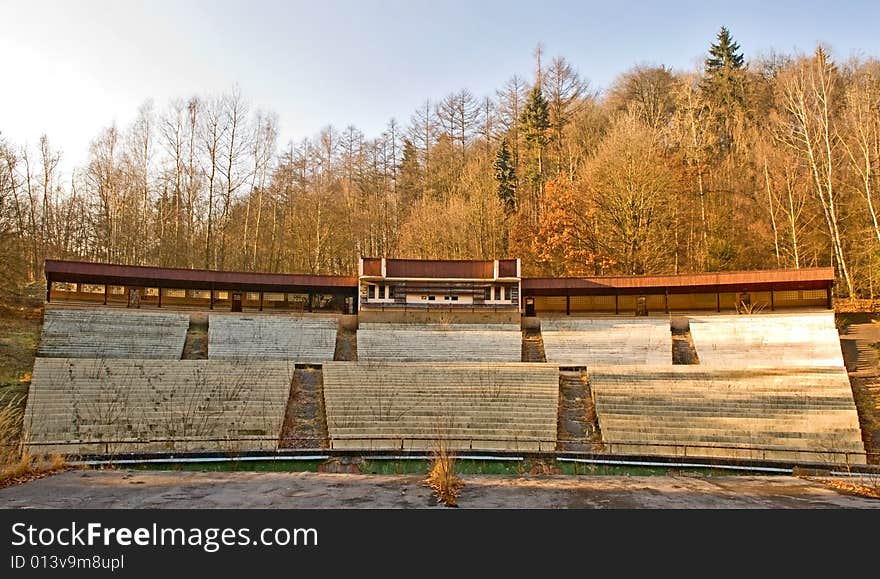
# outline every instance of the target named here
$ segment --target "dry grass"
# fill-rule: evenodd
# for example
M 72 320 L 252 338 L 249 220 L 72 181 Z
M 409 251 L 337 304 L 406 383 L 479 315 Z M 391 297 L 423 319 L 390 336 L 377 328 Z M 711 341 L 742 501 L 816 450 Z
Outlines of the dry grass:
M 743 314 L 749 315 L 760 314 L 765 308 L 767 305 L 759 302 L 751 303 L 747 303 L 741 300 L 737 305 L 737 312 Z
M 851 298 L 837 298 L 834 302 L 834 309 L 836 313 L 860 313 L 864 312 L 873 313 L 880 313 L 880 300 L 859 299 Z
M 0 488 L 32 480 L 65 468 L 65 458 L 59 454 L 47 455 L 34 455 L 22 449 L 21 432 L 23 420 L 23 408 L 17 400 L 7 398 L 0 400 Z
M 842 479 L 835 479 L 812 477 L 802 477 L 809 480 L 820 483 L 839 492 L 865 498 L 880 499 L 880 476 L 876 475 L 872 475 L 867 477 L 852 480 Z
M 433 490 L 439 502 L 452 507 L 457 506 L 457 500 L 460 490 L 465 485 L 456 472 L 456 462 L 454 452 L 449 449 L 446 440 L 439 437 L 434 443 L 433 458 L 425 483 Z

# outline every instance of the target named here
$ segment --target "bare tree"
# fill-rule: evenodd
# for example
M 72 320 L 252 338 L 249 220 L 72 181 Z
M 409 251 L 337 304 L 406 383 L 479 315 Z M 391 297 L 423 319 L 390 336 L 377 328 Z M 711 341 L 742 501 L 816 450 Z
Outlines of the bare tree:
M 205 232 L 204 259 L 204 268 L 209 269 L 215 265 L 215 227 L 214 214 L 216 201 L 215 197 L 218 185 L 218 174 L 222 160 L 222 143 L 229 129 L 225 98 L 218 98 L 207 102 L 202 109 L 203 119 L 201 138 L 201 147 L 206 157 L 203 161 L 208 165 L 204 170 L 207 181 L 207 208 Z
M 835 121 L 832 116 L 833 102 L 839 88 L 836 67 L 831 63 L 823 49 L 819 47 L 811 59 L 803 59 L 781 80 L 782 100 L 789 117 L 783 121 L 776 134 L 779 141 L 791 147 L 801 155 L 809 167 L 813 178 L 814 192 L 822 207 L 838 268 L 845 281 L 849 295 L 853 295 L 853 285 L 848 266 L 841 233 L 835 171 L 838 166 L 839 139 L 834 126 Z
M 248 126 L 248 113 L 249 105 L 242 95 L 239 88 L 235 87 L 231 93 L 222 99 L 222 124 L 226 129 L 221 136 L 224 158 L 219 170 L 223 183 L 222 211 L 220 219 L 221 231 L 216 266 L 222 269 L 225 265 L 228 242 L 228 236 L 230 213 L 235 197 L 242 185 L 248 181 L 253 166 L 244 161 L 253 144 L 254 134 Z

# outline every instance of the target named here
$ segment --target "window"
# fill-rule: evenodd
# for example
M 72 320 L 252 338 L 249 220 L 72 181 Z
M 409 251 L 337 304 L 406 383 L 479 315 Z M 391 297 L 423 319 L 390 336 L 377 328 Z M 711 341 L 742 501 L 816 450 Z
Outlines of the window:
M 460 296 L 455 295 L 453 296 L 451 296 L 451 300 L 454 301 L 458 301 L 459 297 Z
M 827 298 L 826 290 L 803 290 L 802 293 L 802 299 L 807 300 L 822 300 Z
M 166 297 L 173 298 L 186 298 L 186 291 L 181 289 L 167 289 L 165 292 Z
M 200 299 L 210 299 L 210 292 L 207 290 L 190 290 L 190 297 Z
M 95 284 L 82 284 L 80 291 L 83 293 L 91 293 L 104 294 L 104 286 Z
M 110 286 L 110 291 L 109 293 L 113 295 L 121 295 L 125 294 L 125 287 L 123 286 Z
M 486 301 L 490 301 L 492 299 L 491 294 L 491 285 L 490 287 L 486 287 L 484 291 L 484 298 Z
M 427 300 L 428 298 L 428 296 L 426 295 L 422 295 L 421 298 L 421 300 Z
M 375 299 L 376 295 L 376 286 L 371 284 L 372 285 L 368 285 L 368 299 Z
M 494 301 L 510 301 L 510 288 L 505 286 L 498 286 L 494 287 Z
M 428 297 L 428 301 L 434 301 L 436 300 L 436 296 L 432 295 L 429 295 Z
M 53 282 L 53 289 L 60 292 L 76 292 L 78 286 L 74 283 L 60 282 Z
M 216 291 L 215 294 L 215 300 L 227 300 L 229 299 L 229 295 L 228 291 Z
M 248 292 L 246 295 L 246 299 L 250 301 L 259 301 L 260 297 L 259 293 L 257 292 Z
M 159 289 L 154 287 L 149 287 L 144 289 L 144 296 L 149 297 L 157 297 L 159 294 Z

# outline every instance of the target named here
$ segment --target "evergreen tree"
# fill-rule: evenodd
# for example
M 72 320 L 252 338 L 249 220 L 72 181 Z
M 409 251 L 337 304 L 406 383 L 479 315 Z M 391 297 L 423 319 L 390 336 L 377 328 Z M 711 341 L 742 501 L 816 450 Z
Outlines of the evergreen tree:
M 520 130 L 531 158 L 527 161 L 525 177 L 532 184 L 531 215 L 533 222 L 537 222 L 539 207 L 539 200 L 543 193 L 544 176 L 543 161 L 544 149 L 547 143 L 547 133 L 550 125 L 548 100 L 544 97 L 539 80 L 531 89 L 520 117 Z
M 549 118 L 549 104 L 543 94 L 540 84 L 537 82 L 530 92 L 528 96 L 520 118 L 520 126 L 524 139 L 529 146 L 538 148 L 543 147 L 546 143 L 546 132 L 550 125 Z
M 419 153 L 415 145 L 408 137 L 403 138 L 403 145 L 402 158 L 398 169 L 397 186 L 397 191 L 403 208 L 408 208 L 421 198 L 423 193 L 423 172 L 419 162 Z
M 713 43 L 710 47 L 709 52 L 709 56 L 705 61 L 705 67 L 707 74 L 711 75 L 728 70 L 739 70 L 744 68 L 744 58 L 740 51 L 740 45 L 734 41 L 728 29 L 722 26 L 717 36 L 717 43 Z
M 503 204 L 506 212 L 511 213 L 515 211 L 516 207 L 516 179 L 515 168 L 509 146 L 506 138 L 502 140 L 501 145 L 496 153 L 493 166 L 495 172 L 494 176 L 497 183 L 497 190 L 499 198 Z
M 744 82 L 745 60 L 740 48 L 726 27 L 721 27 L 715 42 L 710 45 L 709 55 L 705 60 L 704 76 L 701 86 L 704 98 L 714 117 L 718 139 L 718 149 L 725 150 L 732 145 L 733 120 L 737 113 L 745 109 L 746 99 Z

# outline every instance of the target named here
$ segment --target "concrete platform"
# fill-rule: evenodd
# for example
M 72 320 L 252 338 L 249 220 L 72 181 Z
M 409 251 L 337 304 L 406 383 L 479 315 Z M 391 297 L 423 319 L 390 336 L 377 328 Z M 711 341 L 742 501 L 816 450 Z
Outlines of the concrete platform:
M 0 490 L 0 507 L 5 508 L 195 509 L 241 508 L 266 509 L 312 509 L 441 508 L 422 481 L 424 475 L 382 475 L 295 473 L 220 473 L 163 471 L 89 470 L 67 472 Z M 880 500 L 859 497 L 840 493 L 818 482 L 790 476 L 625 476 L 526 476 L 466 475 L 458 502 L 460 508 L 639 509 L 880 509 Z

